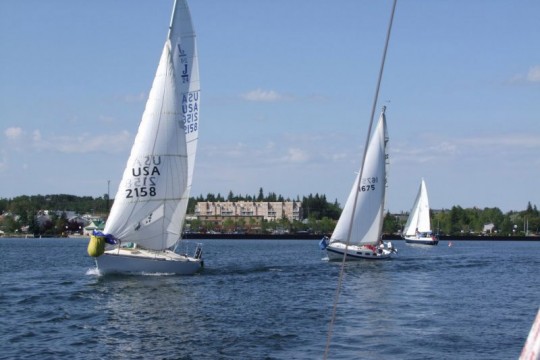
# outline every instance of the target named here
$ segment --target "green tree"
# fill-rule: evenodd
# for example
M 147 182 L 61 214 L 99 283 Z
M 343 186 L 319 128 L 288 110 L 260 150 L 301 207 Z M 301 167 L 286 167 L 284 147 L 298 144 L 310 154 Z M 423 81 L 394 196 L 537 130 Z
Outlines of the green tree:
M 389 234 L 393 234 L 398 232 L 400 230 L 400 226 L 399 221 L 397 217 L 387 212 L 385 215 L 383 225 L 383 233 Z
M 450 231 L 449 233 L 453 235 L 458 234 L 459 234 L 464 230 L 464 226 L 466 223 L 466 218 L 465 213 L 461 207 L 459 206 L 453 206 L 451 210 L 450 211 Z
M 510 235 L 512 235 L 513 231 L 513 221 L 511 218 L 510 214 L 506 214 L 504 217 L 500 227 L 500 234 L 505 236 Z
M 336 221 L 327 217 L 323 217 L 319 222 L 320 223 L 319 232 L 323 234 L 330 234 L 333 232 L 336 225 Z
M 67 235 L 65 234 L 69 229 L 67 217 L 65 212 L 61 212 L 63 213 L 56 219 L 55 224 L 56 234 L 62 234 Z
M 270 192 L 267 197 L 266 200 L 268 202 L 277 202 L 278 200 L 277 201 L 277 196 L 274 192 Z
M 4 231 L 10 233 L 17 232 L 20 230 L 19 227 L 19 223 L 15 220 L 13 216 L 4 216 L 0 225 L 3 230 Z
M 223 230 L 228 233 L 234 232 L 233 231 L 235 227 L 235 221 L 231 218 L 230 217 L 223 221 Z

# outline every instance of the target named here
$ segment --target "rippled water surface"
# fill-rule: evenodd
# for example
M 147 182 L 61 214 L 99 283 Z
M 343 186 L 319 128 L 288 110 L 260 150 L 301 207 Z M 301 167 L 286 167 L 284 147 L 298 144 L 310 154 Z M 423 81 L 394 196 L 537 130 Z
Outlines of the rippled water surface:
M 340 265 L 324 261 L 316 240 L 204 240 L 205 271 L 195 276 L 98 276 L 92 260 L 86 254 L 87 239 L 0 239 L 0 339 L 2 359 L 311 359 L 323 358 Z M 513 359 L 518 357 L 540 304 L 540 242 L 499 242 L 457 241 L 450 248 L 445 241 L 432 248 L 413 247 L 397 240 L 398 256 L 390 261 L 360 262 L 347 265 L 332 338 L 329 359 Z

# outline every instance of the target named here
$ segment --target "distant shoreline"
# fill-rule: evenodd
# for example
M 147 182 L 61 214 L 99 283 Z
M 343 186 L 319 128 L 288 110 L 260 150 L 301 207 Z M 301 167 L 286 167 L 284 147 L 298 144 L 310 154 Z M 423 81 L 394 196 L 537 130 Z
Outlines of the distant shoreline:
M 183 235 L 183 239 L 190 240 L 200 239 L 211 240 L 229 239 L 242 240 L 320 240 L 325 235 L 302 234 L 196 234 L 192 233 Z M 470 235 L 468 236 L 439 236 L 440 241 L 540 241 L 540 236 L 484 236 Z M 383 240 L 390 240 L 394 241 L 399 240 L 404 240 L 398 235 L 383 235 Z
M 301 234 L 202 234 L 190 233 L 183 236 L 184 240 L 319 240 L 325 235 Z M 438 240 L 445 241 L 540 241 L 540 236 L 480 236 L 476 235 L 460 236 L 449 236 L 441 235 Z M 41 236 L 5 234 L 0 239 L 13 239 L 15 238 L 22 239 L 26 238 L 31 239 L 39 239 Z M 383 235 L 383 240 L 400 241 L 404 240 L 398 235 Z M 89 236 L 72 236 L 63 238 L 79 239 L 84 238 L 89 238 Z M 61 238 L 61 237 L 50 235 L 44 235 L 40 238 Z

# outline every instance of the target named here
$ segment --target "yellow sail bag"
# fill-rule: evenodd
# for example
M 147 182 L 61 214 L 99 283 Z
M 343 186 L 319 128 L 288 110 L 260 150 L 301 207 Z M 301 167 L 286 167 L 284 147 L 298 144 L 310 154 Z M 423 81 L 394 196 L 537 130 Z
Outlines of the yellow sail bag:
M 88 254 L 92 257 L 98 257 L 104 253 L 105 247 L 105 237 L 101 236 L 99 236 L 91 235 L 87 250 Z

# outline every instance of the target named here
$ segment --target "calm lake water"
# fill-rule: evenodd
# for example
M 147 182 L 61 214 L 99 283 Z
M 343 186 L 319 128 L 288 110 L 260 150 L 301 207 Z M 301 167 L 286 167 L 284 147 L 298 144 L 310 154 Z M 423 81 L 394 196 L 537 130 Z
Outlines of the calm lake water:
M 323 355 L 340 265 L 323 261 L 324 254 L 318 249 L 318 240 L 204 240 L 205 271 L 195 276 L 98 276 L 92 259 L 86 255 L 87 239 L 0 239 L 0 359 L 320 359 Z M 347 265 L 330 350 L 329 359 L 518 359 L 540 303 L 540 242 L 455 242 L 452 248 L 445 242 L 430 248 L 413 247 L 395 240 L 400 254 L 390 261 L 351 263 Z

